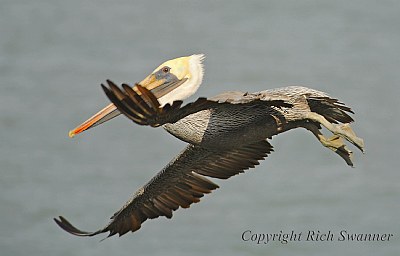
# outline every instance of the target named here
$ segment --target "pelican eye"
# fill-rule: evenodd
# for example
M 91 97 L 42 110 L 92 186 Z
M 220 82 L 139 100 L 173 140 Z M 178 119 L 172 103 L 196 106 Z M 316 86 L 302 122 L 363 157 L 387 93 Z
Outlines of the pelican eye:
M 163 73 L 169 73 L 171 68 L 167 66 L 166 66 L 161 69 Z

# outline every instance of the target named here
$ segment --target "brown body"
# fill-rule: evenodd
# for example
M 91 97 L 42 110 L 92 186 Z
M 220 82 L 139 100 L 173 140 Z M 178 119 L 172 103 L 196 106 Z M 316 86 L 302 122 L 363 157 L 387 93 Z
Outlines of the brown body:
M 347 140 L 363 151 L 364 146 L 363 141 L 354 134 L 349 125 L 353 120 L 348 114 L 352 109 L 322 92 L 304 87 L 295 86 L 263 91 L 256 93 L 228 92 L 209 99 L 202 99 L 181 108 L 182 101 L 161 107 L 156 98 L 150 91 L 138 85 L 133 91 L 129 86 L 125 86 L 123 91 L 109 81 L 109 88 L 102 86 L 107 95 L 121 112 L 136 123 L 156 127 L 161 126 L 176 137 L 190 144 L 180 154 L 169 163 L 152 179 L 145 185 L 137 190 L 133 197 L 113 216 L 111 222 L 103 228 L 95 232 L 85 232 L 77 229 L 64 218 L 56 219 L 57 224 L 70 233 L 81 236 L 91 236 L 108 231 L 110 236 L 117 234 L 122 235 L 129 231 L 136 231 L 146 219 L 162 216 L 172 218 L 172 212 L 180 207 L 187 208 L 194 202 L 198 202 L 203 195 L 210 192 L 219 187 L 204 176 L 226 179 L 256 165 L 274 150 L 266 139 L 291 129 L 301 127 L 311 131 L 323 145 L 340 155 L 352 167 L 352 153 L 343 142 Z M 322 125 L 334 134 L 329 138 L 324 137 L 320 131 Z

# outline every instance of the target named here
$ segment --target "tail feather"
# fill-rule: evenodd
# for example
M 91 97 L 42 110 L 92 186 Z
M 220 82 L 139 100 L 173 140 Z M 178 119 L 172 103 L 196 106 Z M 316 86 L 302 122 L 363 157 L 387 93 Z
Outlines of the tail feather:
M 338 123 L 350 123 L 354 121 L 352 117 L 348 113 L 355 114 L 352 110 L 343 103 L 337 100 L 329 97 L 306 97 L 311 110 L 312 111 L 324 116 L 329 122 L 337 124 Z

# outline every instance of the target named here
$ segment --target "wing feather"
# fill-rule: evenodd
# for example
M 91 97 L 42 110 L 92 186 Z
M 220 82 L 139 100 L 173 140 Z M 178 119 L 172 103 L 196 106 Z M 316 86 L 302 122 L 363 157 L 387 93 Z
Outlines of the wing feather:
M 194 102 L 188 104 L 181 108 L 183 101 L 175 101 L 171 104 L 166 104 L 165 106 L 161 107 L 155 95 L 149 90 L 139 84 L 135 84 L 136 90 L 125 84 L 122 85 L 122 90 L 112 82 L 108 80 L 108 87 L 102 85 L 103 90 L 107 96 L 116 106 L 122 113 L 136 123 L 142 125 L 151 125 L 149 126 L 157 127 L 166 123 L 174 123 L 183 118 L 191 114 L 223 104 L 233 104 L 256 105 L 261 103 L 265 105 L 280 107 L 291 107 L 292 105 L 282 100 L 266 99 L 261 97 L 248 97 L 244 95 L 238 99 L 231 99 L 228 97 L 224 99 L 218 98 L 213 99 L 199 98 Z
M 252 168 L 273 151 L 272 147 L 268 141 L 264 140 L 257 143 L 233 149 L 222 151 L 218 151 L 202 148 L 198 146 L 190 145 L 183 151 L 143 187 L 138 190 L 133 197 L 118 211 L 112 217 L 110 223 L 100 230 L 93 232 L 88 232 L 80 230 L 75 227 L 62 216 L 55 220 L 58 225 L 67 232 L 79 236 L 93 236 L 102 233 L 109 232 L 109 237 L 116 234 L 123 235 L 130 231 L 134 232 L 140 228 L 142 223 L 148 219 L 152 219 L 162 216 L 169 218 L 173 217 L 173 212 L 179 208 L 188 208 L 193 203 L 198 203 L 203 196 L 218 188 L 219 186 L 204 176 L 225 179 L 243 172 L 247 169 Z

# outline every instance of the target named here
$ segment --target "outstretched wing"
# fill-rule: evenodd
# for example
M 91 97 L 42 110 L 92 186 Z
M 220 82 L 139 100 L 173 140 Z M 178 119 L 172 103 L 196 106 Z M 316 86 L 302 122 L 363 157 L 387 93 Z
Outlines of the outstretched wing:
M 187 208 L 193 203 L 199 202 L 201 197 L 217 188 L 219 186 L 203 176 L 225 179 L 240 173 L 259 164 L 259 161 L 263 159 L 273 150 L 268 141 L 264 140 L 257 143 L 244 146 L 240 148 L 232 149 L 224 151 L 216 151 L 203 148 L 198 146 L 190 145 L 184 150 L 144 186 L 135 193 L 132 199 L 127 202 L 119 211 L 114 214 L 110 223 L 100 230 L 93 232 L 88 232 L 82 231 L 76 228 L 64 218 L 60 216 L 59 219 L 54 219 L 61 228 L 70 233 L 79 236 L 92 236 L 109 231 L 109 237 L 116 234 L 123 235 L 129 231 L 133 232 L 139 229 L 144 221 L 162 216 L 172 218 L 172 212 L 176 210 L 180 207 Z
M 107 80 L 108 87 L 102 84 L 102 87 L 107 96 L 114 105 L 126 116 L 136 123 L 142 125 L 149 125 L 155 127 L 168 123 L 174 123 L 183 118 L 191 114 L 207 109 L 215 107 L 221 104 L 234 104 L 253 105 L 261 103 L 268 106 L 283 107 L 291 107 L 292 105 L 282 100 L 275 100 L 255 99 L 238 101 L 228 99 L 224 101 L 219 100 L 212 100 L 204 98 L 200 98 L 193 102 L 181 107 L 183 101 L 174 101 L 171 106 L 169 103 L 162 107 L 160 105 L 155 95 L 149 90 L 138 84 L 135 85 L 138 93 L 133 88 L 126 84 L 122 84 L 123 91 L 111 81 Z

